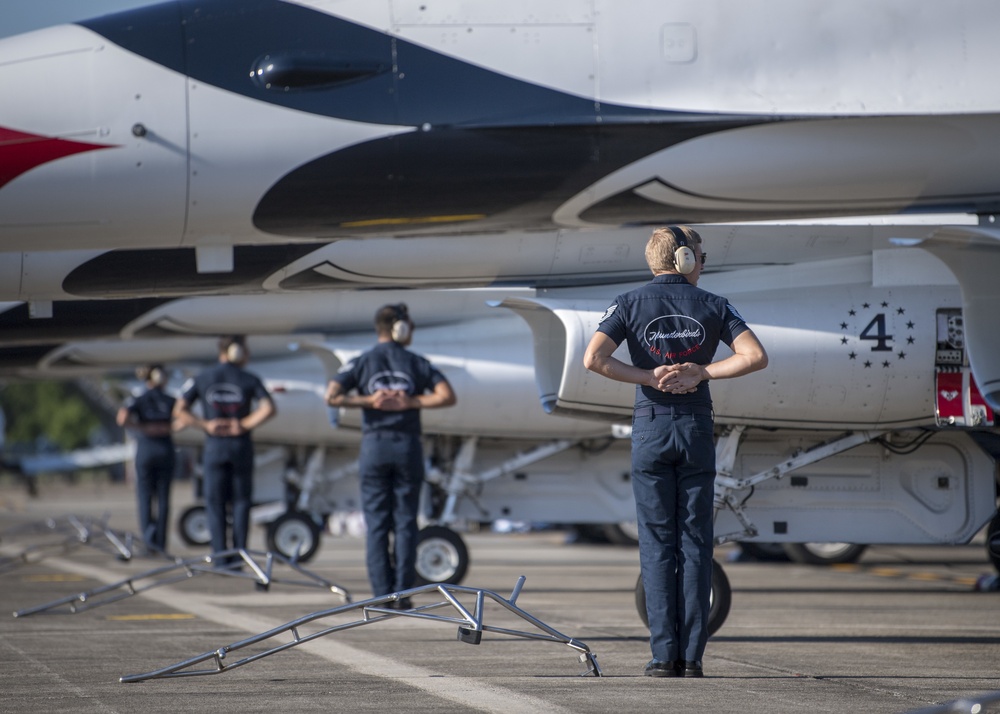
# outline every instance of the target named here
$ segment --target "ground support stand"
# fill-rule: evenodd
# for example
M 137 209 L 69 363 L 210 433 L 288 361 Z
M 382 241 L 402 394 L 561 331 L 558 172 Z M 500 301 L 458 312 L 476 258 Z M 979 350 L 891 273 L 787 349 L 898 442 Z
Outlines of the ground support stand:
M 298 564 L 272 552 L 251 551 L 243 549 L 234 549 L 187 560 L 178 559 L 171 563 L 116 582 L 37 606 L 16 611 L 13 617 L 22 617 L 66 606 L 72 614 L 124 599 L 155 587 L 171 584 L 201 575 L 209 575 L 247 579 L 253 581 L 257 589 L 268 590 L 273 583 L 328 589 L 333 593 L 340 595 L 345 603 L 351 603 L 351 597 L 347 589 L 324 579 L 303 568 Z M 275 563 L 286 566 L 307 579 L 293 580 L 274 577 L 273 572 Z
M 442 583 L 427 585 L 327 610 L 315 612 L 270 630 L 148 673 L 125 675 L 120 678 L 121 683 L 132 683 L 155 679 L 219 674 L 332 633 L 399 617 L 407 617 L 439 622 L 458 627 L 458 640 L 465 643 L 479 645 L 485 632 L 536 640 L 562 643 L 579 653 L 579 660 L 588 667 L 582 675 L 602 676 L 596 657 L 586 644 L 560 633 L 514 605 L 525 581 L 525 576 L 521 576 L 507 599 L 492 591 Z M 528 632 L 484 624 L 484 606 L 488 598 L 509 612 L 537 628 L 541 632 Z M 286 634 L 290 635 L 291 639 L 231 662 L 226 660 L 231 653 Z M 303 633 L 302 628 L 315 622 L 360 612 L 360 618 L 334 624 L 310 633 Z M 396 609 L 414 595 L 437 593 L 442 599 L 437 602 L 407 609 Z M 454 612 L 449 616 L 432 612 L 450 606 Z M 474 599 L 475 603 L 471 608 L 461 602 L 461 596 Z M 193 669 L 198 665 L 209 661 L 213 665 L 206 669 Z

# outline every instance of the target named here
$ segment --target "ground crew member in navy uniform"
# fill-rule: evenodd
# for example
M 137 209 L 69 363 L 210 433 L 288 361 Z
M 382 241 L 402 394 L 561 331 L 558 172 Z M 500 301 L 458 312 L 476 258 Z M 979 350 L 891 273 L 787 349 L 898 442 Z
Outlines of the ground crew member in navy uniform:
M 585 367 L 611 379 L 637 384 L 633 417 L 631 478 L 637 507 L 641 569 L 651 636 L 652 660 L 644 667 L 646 676 L 703 676 L 702 658 L 708 636 L 713 548 L 713 497 L 715 470 L 712 405 L 708 380 L 734 378 L 766 367 L 767 357 L 763 346 L 726 299 L 696 287 L 705 259 L 699 234 L 685 225 L 655 229 L 646 247 L 646 260 L 654 276 L 652 282 L 617 297 L 604 314 L 584 356 Z M 621 342 L 627 341 L 631 365 L 611 356 Z M 729 344 L 735 354 L 713 363 L 719 341 Z
M 183 425 L 199 427 L 207 434 L 203 451 L 203 490 L 213 553 L 247 547 L 253 480 L 254 453 L 251 431 L 277 414 L 274 403 L 260 378 L 244 369 L 250 353 L 241 335 L 219 339 L 219 364 L 204 371 L 188 383 L 175 407 L 174 415 Z M 231 546 L 227 535 L 227 506 L 232 509 L 232 531 Z M 202 403 L 203 417 L 199 419 L 190 410 L 199 399 Z M 220 564 L 224 566 L 239 561 L 235 556 Z
M 456 397 L 445 376 L 425 358 L 408 350 L 414 328 L 404 304 L 382 306 L 374 316 L 378 344 L 351 361 L 330 381 L 326 394 L 327 404 L 332 407 L 359 407 L 363 409 L 359 470 L 362 506 L 367 528 L 366 562 L 373 595 L 377 596 L 413 588 L 416 577 L 417 520 L 420 494 L 425 475 L 420 409 L 447 407 L 456 403 Z M 405 598 L 396 606 L 405 609 L 410 606 Z M 395 540 L 390 552 L 390 533 Z
M 128 429 L 136 434 L 136 452 L 135 459 L 137 508 L 140 531 L 148 553 L 165 553 L 166 547 L 170 506 L 170 490 L 176 463 L 175 447 L 172 438 L 172 413 L 176 400 L 163 390 L 168 376 L 160 364 L 137 369 L 137 376 L 145 382 L 146 391 L 120 408 L 116 420 L 118 425 Z

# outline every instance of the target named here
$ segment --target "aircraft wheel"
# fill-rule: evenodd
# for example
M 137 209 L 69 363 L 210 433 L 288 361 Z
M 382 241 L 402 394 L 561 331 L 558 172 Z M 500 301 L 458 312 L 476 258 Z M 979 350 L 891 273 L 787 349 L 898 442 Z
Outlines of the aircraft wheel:
M 467 547 L 459 534 L 445 526 L 433 525 L 419 530 L 416 560 L 416 586 L 438 583 L 459 584 L 466 574 L 469 564 L 469 556 Z
M 732 598 L 732 590 L 728 578 L 720 564 L 713 557 L 712 566 L 712 584 L 710 600 L 709 627 L 709 636 L 714 635 L 722 626 L 727 618 L 731 608 Z M 635 603 L 640 616 L 644 624 L 648 627 L 648 615 L 646 610 L 645 593 L 643 582 L 640 573 L 635 590 Z
M 867 545 L 844 543 L 803 543 L 799 544 L 785 543 L 784 549 L 790 559 L 794 562 L 804 564 L 825 565 L 843 563 L 855 563 L 866 550 Z
M 992 520 L 987 531 L 986 546 L 988 556 L 996 570 L 1000 573 L 1000 512 Z
M 637 521 L 632 521 L 624 521 L 619 523 L 605 524 L 602 529 L 605 536 L 609 542 L 615 545 L 630 546 L 638 546 L 638 532 Z
M 269 524 L 267 530 L 267 541 L 268 549 L 279 554 L 286 559 L 302 563 L 307 562 L 314 556 L 319 547 L 321 539 L 321 532 L 319 527 L 309 515 L 298 511 L 287 511 Z
M 180 537 L 187 545 L 197 547 L 209 545 L 211 540 L 206 510 L 204 505 L 193 505 L 183 511 L 178 520 L 178 528 Z
M 789 559 L 782 544 L 776 543 L 738 542 L 738 546 L 744 554 L 760 562 L 787 562 Z

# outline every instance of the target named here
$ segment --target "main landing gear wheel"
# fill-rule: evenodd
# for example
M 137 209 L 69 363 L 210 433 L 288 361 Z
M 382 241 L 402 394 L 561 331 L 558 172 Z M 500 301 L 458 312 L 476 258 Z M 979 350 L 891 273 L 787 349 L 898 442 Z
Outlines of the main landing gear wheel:
M 988 556 L 996 570 L 1000 573 L 1000 512 L 992 520 L 987 530 L 986 545 Z
M 309 515 L 298 511 L 287 511 L 269 524 L 267 530 L 267 541 L 268 549 L 279 554 L 286 559 L 302 563 L 307 562 L 314 556 L 319 547 L 321 539 L 321 529 Z
M 826 565 L 856 562 L 866 550 L 867 545 L 844 543 L 785 543 L 784 549 L 790 559 L 794 562 L 804 564 Z
M 638 546 L 638 529 L 637 522 L 633 520 L 610 524 L 605 524 L 602 528 L 603 533 L 607 539 L 611 544 L 625 546 Z
M 730 611 L 732 599 L 732 591 L 728 579 L 719 563 L 713 559 L 712 564 L 712 584 L 710 601 L 709 626 L 709 636 L 713 635 L 722 627 Z M 648 627 L 648 618 L 644 586 L 640 574 L 635 591 L 635 603 L 640 616 L 644 624 Z
M 436 525 L 422 528 L 418 534 L 416 562 L 416 587 L 436 583 L 459 584 L 466 575 L 469 564 L 469 556 L 467 547 L 458 533 L 444 526 Z
M 789 558 L 782 543 L 737 542 L 737 544 L 743 554 L 760 562 L 787 562 Z
M 183 511 L 178 520 L 178 528 L 181 539 L 189 546 L 198 547 L 209 545 L 211 540 L 206 510 L 204 505 L 193 505 Z

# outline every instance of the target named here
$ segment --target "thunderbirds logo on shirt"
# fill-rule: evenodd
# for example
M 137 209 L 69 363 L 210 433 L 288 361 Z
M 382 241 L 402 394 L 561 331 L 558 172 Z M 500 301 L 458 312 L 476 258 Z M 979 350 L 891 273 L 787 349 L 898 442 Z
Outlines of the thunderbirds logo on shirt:
M 643 334 L 643 341 L 650 353 L 663 360 L 677 360 L 687 358 L 699 351 L 705 339 L 705 330 L 702 324 L 695 319 L 682 315 L 667 315 L 655 319 L 646 325 Z
M 244 395 L 242 390 L 238 385 L 227 383 L 222 383 L 211 386 L 207 389 L 205 395 L 205 401 L 209 404 L 221 415 L 235 414 L 244 400 Z
M 373 394 L 378 391 L 382 390 L 401 391 L 409 394 L 413 394 L 413 383 L 409 375 L 403 372 L 393 371 L 386 370 L 375 374 L 368 381 L 368 393 Z

